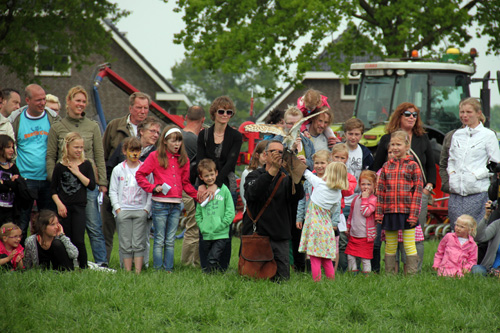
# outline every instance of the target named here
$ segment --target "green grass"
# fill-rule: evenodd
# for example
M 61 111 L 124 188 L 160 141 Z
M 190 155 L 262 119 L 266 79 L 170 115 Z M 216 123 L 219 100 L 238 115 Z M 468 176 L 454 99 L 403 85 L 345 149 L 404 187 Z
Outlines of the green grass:
M 462 279 L 438 278 L 431 268 L 433 255 L 438 243 L 434 241 L 427 241 L 423 272 L 419 275 L 410 277 L 377 275 L 366 277 L 337 274 L 335 281 L 313 282 L 310 274 L 292 273 L 291 280 L 280 284 L 264 281 L 252 281 L 239 277 L 236 271 L 239 240 L 235 237 L 230 270 L 226 274 L 205 276 L 198 269 L 180 266 L 181 239 L 176 241 L 176 268 L 173 274 L 148 269 L 138 276 L 120 270 L 115 274 L 87 270 L 64 273 L 34 270 L 21 273 L 0 273 L 0 288 L 2 303 L 0 310 L 0 332 L 43 332 L 66 331 L 82 332 L 215 331 L 396 331 L 491 331 L 500 327 L 499 285 L 497 279 L 468 276 Z M 111 266 L 118 266 L 117 255 L 113 252 Z

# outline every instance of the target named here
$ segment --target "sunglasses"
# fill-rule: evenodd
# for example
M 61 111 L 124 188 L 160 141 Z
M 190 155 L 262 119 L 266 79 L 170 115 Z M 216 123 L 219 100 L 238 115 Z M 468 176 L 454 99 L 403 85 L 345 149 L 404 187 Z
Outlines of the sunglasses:
M 281 155 L 283 155 L 283 150 L 279 150 L 273 149 L 275 150 L 268 150 L 268 152 L 272 154 L 274 152 L 276 152 L 280 154 Z
M 416 112 L 412 112 L 407 110 L 402 113 L 405 117 L 407 117 L 413 116 L 415 118 L 419 117 L 418 116 L 418 112 L 414 111 Z
M 233 110 L 226 110 L 220 109 L 216 111 L 218 112 L 217 113 L 220 115 L 222 115 L 227 114 L 225 115 L 232 116 L 233 114 Z

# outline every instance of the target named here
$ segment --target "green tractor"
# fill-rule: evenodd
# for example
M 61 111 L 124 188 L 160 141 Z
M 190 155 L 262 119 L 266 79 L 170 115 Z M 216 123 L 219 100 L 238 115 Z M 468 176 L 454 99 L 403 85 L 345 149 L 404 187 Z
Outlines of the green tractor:
M 418 57 L 366 63 L 352 63 L 351 68 L 351 76 L 361 76 L 354 111 L 354 116 L 362 120 L 366 126 L 366 130 L 360 143 L 375 151 L 381 136 L 385 134 L 385 128 L 390 116 L 397 106 L 403 102 L 410 102 L 414 104 L 420 109 L 423 122 L 438 157 L 444 137 L 446 133 L 461 126 L 458 114 L 460 100 L 470 97 L 469 86 L 471 82 L 483 81 L 483 88 L 481 95 L 483 106 L 483 111 L 487 119 L 489 118 L 489 72 L 483 79 L 472 79 L 471 77 L 475 72 L 475 65 L 454 63 L 460 57 L 458 49 L 449 49 L 446 54 L 439 62 L 421 61 Z M 341 131 L 341 125 L 337 124 L 332 126 L 334 131 Z M 475 53 L 474 48 L 471 52 L 471 58 L 474 59 Z

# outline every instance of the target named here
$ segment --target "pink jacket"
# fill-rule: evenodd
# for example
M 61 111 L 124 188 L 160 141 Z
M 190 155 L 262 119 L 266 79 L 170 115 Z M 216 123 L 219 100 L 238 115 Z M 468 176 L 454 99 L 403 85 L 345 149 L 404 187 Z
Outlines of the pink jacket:
M 438 276 L 456 276 L 463 277 L 463 268 L 468 272 L 471 270 L 472 266 L 477 264 L 477 254 L 478 248 L 472 236 L 469 235 L 469 239 L 462 245 L 460 243 L 455 233 L 448 233 L 441 241 L 435 254 L 433 268 L 437 268 Z
M 158 193 L 153 193 L 153 197 L 182 198 L 182 192 L 183 190 L 190 196 L 196 200 L 197 192 L 189 180 L 190 171 L 189 169 L 190 165 L 189 160 L 180 168 L 178 161 L 179 154 L 172 154 L 167 151 L 168 163 L 168 168 L 166 169 L 160 166 L 157 156 L 158 151 L 154 151 L 149 155 L 136 173 L 136 179 L 139 186 L 149 193 L 152 193 L 155 187 L 164 183 L 168 184 L 171 188 L 166 196 L 162 192 Z M 145 177 L 152 173 L 154 177 L 154 184 L 151 184 Z
M 361 213 L 366 219 L 366 226 L 367 242 L 374 242 L 376 235 L 375 212 L 377 200 L 376 196 L 372 194 L 369 198 L 363 198 L 359 195 L 354 198 L 351 204 L 351 210 L 348 218 L 346 223 L 347 227 L 347 231 L 350 231 L 352 222 L 353 209 L 358 198 L 361 198 Z
M 304 96 L 298 98 L 297 102 L 297 106 L 302 113 L 304 117 L 307 117 L 317 111 L 315 110 L 307 110 L 304 104 L 303 100 Z M 322 103 L 320 107 L 326 106 L 326 107 L 330 108 L 330 107 L 327 101 L 327 97 L 323 95 L 321 95 L 321 97 Z M 305 126 L 311 122 L 311 118 L 301 125 L 300 132 L 304 132 L 307 128 Z
M 17 250 L 17 252 L 12 259 L 11 262 L 14 271 L 15 270 L 17 269 L 17 263 L 16 261 L 19 256 L 22 258 L 24 257 L 24 249 L 22 245 L 20 243 L 17 248 L 14 250 Z M 10 252 L 6 250 L 4 243 L 1 240 L 0 242 L 0 254 L 4 254 L 8 256 L 10 255 L 11 251 Z M 25 267 L 20 267 L 23 268 Z

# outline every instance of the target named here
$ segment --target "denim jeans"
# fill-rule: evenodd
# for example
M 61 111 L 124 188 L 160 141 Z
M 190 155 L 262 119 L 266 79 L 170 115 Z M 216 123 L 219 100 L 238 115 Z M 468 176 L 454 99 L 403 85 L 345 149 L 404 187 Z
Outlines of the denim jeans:
M 48 209 L 57 212 L 57 208 L 51 197 L 51 183 L 46 180 L 36 180 L 26 179 L 27 188 L 37 193 L 37 205 L 38 211 L 44 209 Z M 22 231 L 22 243 L 23 245 L 25 240 L 27 236 L 27 233 L 31 218 L 31 213 L 33 206 L 33 200 L 27 209 L 21 209 L 20 214 L 20 227 Z
M 372 272 L 380 273 L 380 259 L 381 241 L 381 235 L 382 225 L 378 223 L 376 223 L 376 234 L 377 232 L 376 238 L 374 242 L 373 254 L 373 258 L 371 261 Z
M 156 269 L 164 269 L 167 271 L 172 271 L 174 264 L 174 251 L 175 235 L 178 227 L 181 210 L 180 204 L 176 203 L 167 203 L 152 201 L 152 211 L 154 230 L 153 261 L 153 267 Z
M 487 276 L 488 272 L 488 270 L 485 266 L 481 265 L 474 265 L 471 270 L 471 273 L 474 274 L 480 275 Z
M 86 217 L 86 229 L 89 237 L 93 255 L 94 256 L 94 260 L 97 264 L 108 263 L 107 259 L 105 241 L 103 234 L 102 227 L 102 222 L 97 200 L 99 193 L 98 186 L 92 191 L 87 188 L 87 203 L 85 211 Z

